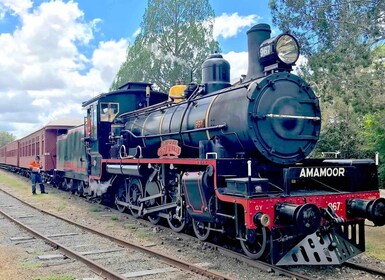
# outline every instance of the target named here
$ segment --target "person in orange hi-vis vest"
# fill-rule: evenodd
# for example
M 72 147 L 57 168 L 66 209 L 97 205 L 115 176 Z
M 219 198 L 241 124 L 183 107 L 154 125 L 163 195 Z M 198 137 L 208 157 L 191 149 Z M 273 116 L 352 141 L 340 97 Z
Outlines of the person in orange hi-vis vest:
M 40 190 L 42 194 L 47 194 L 47 192 L 45 192 L 45 187 L 42 181 L 40 173 L 40 169 L 42 168 L 40 161 L 40 157 L 38 156 L 36 156 L 34 161 L 33 161 L 29 164 L 29 168 L 31 169 L 32 191 L 32 195 L 36 195 L 36 184 L 37 182 L 40 186 Z

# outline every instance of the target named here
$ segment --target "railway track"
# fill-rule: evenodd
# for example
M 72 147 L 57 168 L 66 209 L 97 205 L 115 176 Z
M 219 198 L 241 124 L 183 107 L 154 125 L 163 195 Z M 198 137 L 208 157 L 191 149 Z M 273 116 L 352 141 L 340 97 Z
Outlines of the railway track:
M 354 263 L 349 261 L 344 263 L 344 266 L 361 271 L 364 271 L 369 273 L 375 275 L 382 277 L 384 280 L 385 278 L 385 271 L 372 267 L 368 267 L 370 266 Z
M 215 249 L 220 253 L 224 255 L 237 260 L 260 270 L 277 275 L 289 277 L 293 279 L 313 279 L 315 276 L 309 276 L 282 267 L 278 267 L 264 262 L 252 260 L 241 254 L 211 243 L 207 243 L 208 246 Z M 133 248 L 138 248 L 138 250 L 158 254 L 150 249 L 145 247 L 136 245 L 121 239 L 109 235 L 59 216 L 44 210 L 38 208 L 25 202 L 17 197 L 3 190 L 0 193 L 5 193 L 22 203 L 27 205 L 44 214 L 49 215 L 83 229 L 102 236 L 124 247 Z M 202 275 L 211 279 L 231 279 L 231 278 L 199 266 L 197 265 L 187 263 L 179 264 L 181 261 L 168 256 L 158 257 L 161 259 L 166 258 L 165 263 L 170 262 L 171 266 L 179 267 L 183 270 L 190 271 Z M 359 271 L 364 271 L 371 274 L 385 278 L 385 272 L 380 270 L 363 265 L 348 262 L 343 265 Z M 143 219 L 141 223 L 149 227 L 153 227 L 153 224 Z M 185 239 L 185 238 L 192 239 L 190 235 L 181 233 L 177 235 Z M 156 225 L 163 230 L 172 233 L 171 229 L 160 225 Z M 125 278 L 110 278 L 113 279 L 127 279 Z
M 187 263 L 169 256 L 163 255 L 150 249 L 121 239 L 99 231 L 84 225 L 75 222 L 45 210 L 39 208 L 26 202 L 14 195 L 4 189 L 0 189 L 0 201 L 4 201 L 2 196 L 6 195 L 13 199 L 17 203 L 24 205 L 43 215 L 47 215 L 55 219 L 57 219 L 86 231 L 103 237 L 119 245 L 120 246 L 136 250 L 153 255 L 172 266 L 187 271 L 212 279 L 234 279 L 219 273 L 197 265 L 195 264 Z M 209 243 L 207 244 L 220 253 L 237 260 L 246 263 L 251 266 L 265 272 L 300 280 L 312 279 L 297 273 L 293 272 L 289 270 L 262 262 L 249 259 L 243 255 L 221 247 L 214 244 Z M 97 267 L 93 262 L 88 265 L 99 275 L 107 275 L 110 269 L 101 267 Z M 55 240 L 45 240 L 49 243 L 53 244 L 56 248 L 61 249 L 65 252 L 67 248 L 61 248 L 67 246 L 51 243 Z M 77 259 L 76 252 L 68 252 L 68 256 Z M 108 279 L 127 279 L 125 278 L 113 278 L 118 276 L 110 274 L 109 273 Z M 169 228 L 158 225 L 156 225 L 166 231 L 171 231 Z M 0 213 L 4 215 L 3 206 L 0 202 Z M 149 226 L 154 226 L 149 222 L 143 220 L 142 222 Z M 185 238 L 194 238 L 186 234 L 180 234 Z M 18 220 L 13 222 L 15 222 L 19 224 Z M 103 269 L 107 270 L 105 273 Z
M 2 190 L 0 191 L 0 213 L 4 216 L 24 229 L 36 238 L 42 239 L 53 247 L 58 249 L 67 257 L 75 259 L 84 263 L 99 276 L 108 279 L 124 279 L 152 275 L 156 278 L 178 279 L 182 278 L 191 279 L 233 279 L 219 273 L 197 265 L 184 262 L 175 258 L 165 255 L 147 248 L 106 234 L 68 220 L 56 215 L 37 208 L 25 202 Z M 130 270 L 134 267 L 135 271 Z

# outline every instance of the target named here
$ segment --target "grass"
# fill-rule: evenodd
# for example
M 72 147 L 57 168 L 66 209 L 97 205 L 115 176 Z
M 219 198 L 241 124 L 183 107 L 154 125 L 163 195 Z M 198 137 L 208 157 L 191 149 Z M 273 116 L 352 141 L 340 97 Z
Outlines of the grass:
M 30 195 L 32 190 L 31 185 L 31 181 L 26 179 L 24 180 L 20 178 L 16 177 L 17 175 L 10 174 L 4 171 L 0 171 L 0 185 L 3 185 L 9 188 L 17 190 L 24 193 L 29 193 Z M 40 195 L 39 192 L 39 186 L 37 183 L 37 187 L 36 185 L 38 195 L 32 197 L 36 200 L 43 200 L 47 199 L 47 195 Z
M 22 265 L 22 267 L 29 269 L 39 268 L 43 266 L 42 263 L 38 262 L 24 262 Z
M 138 225 L 132 224 L 129 224 L 125 225 L 125 228 L 128 230 L 136 230 L 138 227 Z
M 365 224 L 365 251 L 366 255 L 385 261 L 385 226 L 378 227 L 374 227 L 372 222 L 366 221 Z
M 21 181 L 14 177 L 9 175 L 2 171 L 0 173 L 0 184 L 6 185 L 8 187 L 16 189 L 25 190 L 26 190 L 26 182 Z
M 49 199 L 49 196 L 47 195 L 41 194 L 38 192 L 37 191 L 37 195 L 32 196 L 34 199 L 39 201 L 40 200 L 45 200 Z
M 65 204 L 61 204 L 56 207 L 54 208 L 59 212 L 65 209 L 66 207 L 66 205 Z
M 56 275 L 55 276 L 51 276 L 37 277 L 33 279 L 35 280 L 74 280 L 75 278 L 74 276 L 68 275 Z
M 365 238 L 366 240 L 366 254 L 372 257 L 378 258 L 379 259 L 385 261 L 385 227 L 376 227 L 374 228 L 368 227 L 365 228 L 366 234 Z
M 103 208 L 99 205 L 95 205 L 91 207 L 90 210 L 92 212 L 102 212 Z
M 114 216 L 111 216 L 111 220 L 116 221 L 120 220 L 118 219 L 120 218 L 116 215 L 112 215 Z
M 148 239 L 151 235 L 151 233 L 147 231 L 137 231 L 136 234 L 138 238 L 143 239 Z

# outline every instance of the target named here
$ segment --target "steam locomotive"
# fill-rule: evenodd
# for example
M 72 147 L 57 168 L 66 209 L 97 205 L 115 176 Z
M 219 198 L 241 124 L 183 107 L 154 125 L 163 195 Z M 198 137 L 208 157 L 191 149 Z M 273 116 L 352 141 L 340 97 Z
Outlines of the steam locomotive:
M 307 82 L 290 72 L 299 56 L 299 44 L 290 33 L 271 38 L 270 25 L 260 23 L 248 30 L 248 73 L 237 84 L 230 84 L 230 64 L 219 54 L 213 54 L 202 65 L 202 84 L 175 85 L 168 96 L 153 89 L 151 84 L 130 82 L 120 87 L 117 91 L 101 94 L 82 104 L 87 113 L 84 124 L 70 129 L 67 133 L 57 137 L 56 167 L 51 176 L 52 183 L 65 189 L 100 200 L 111 196 L 120 212 L 128 210 L 134 217 L 143 217 L 155 224 L 163 218 L 176 233 L 191 225 L 197 238 L 203 241 L 215 234 L 238 240 L 245 254 L 253 259 L 262 259 L 277 265 L 307 265 L 340 264 L 365 250 L 364 229 L 365 218 L 371 221 L 377 226 L 385 225 L 385 199 L 379 196 L 377 171 L 374 161 L 369 159 L 314 159 L 309 157 L 319 138 L 321 123 L 319 100 Z

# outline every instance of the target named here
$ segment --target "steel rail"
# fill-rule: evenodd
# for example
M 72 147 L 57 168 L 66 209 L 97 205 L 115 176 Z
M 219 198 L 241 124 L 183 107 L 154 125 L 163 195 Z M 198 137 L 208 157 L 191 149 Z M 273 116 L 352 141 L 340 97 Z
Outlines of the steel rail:
M 103 266 L 98 264 L 90 259 L 81 255 L 81 254 L 77 253 L 69 248 L 60 244 L 56 242 L 52 239 L 38 232 L 14 218 L 9 215 L 0 209 L 0 213 L 11 221 L 17 224 L 21 227 L 29 232 L 34 236 L 38 238 L 42 239 L 53 247 L 63 252 L 67 256 L 79 260 L 85 264 L 100 277 L 109 279 L 114 280 L 122 280 L 126 279 L 126 278 Z
M 376 268 L 365 265 L 363 265 L 355 263 L 348 261 L 346 262 L 344 262 L 343 265 L 348 267 L 351 268 L 367 272 L 373 274 L 375 274 L 379 276 L 385 277 L 385 271 L 377 269 Z
M 45 210 L 39 208 L 26 202 L 12 194 L 2 189 L 0 189 L 3 192 L 7 194 L 22 203 L 40 212 L 51 216 L 81 228 L 90 232 L 98 235 L 108 239 L 124 247 L 140 251 L 153 256 L 172 266 L 177 267 L 183 270 L 192 272 L 208 277 L 212 279 L 225 280 L 234 280 L 231 277 L 223 275 L 218 272 L 189 263 L 183 261 L 174 257 L 168 256 L 145 247 L 107 234 L 98 230 L 86 226 L 70 220 Z M 126 279 L 124 278 L 110 278 L 113 279 Z M 53 241 L 48 238 L 48 240 Z
M 208 244 L 213 247 L 217 250 L 224 255 L 234 258 L 243 262 L 253 267 L 261 269 L 267 271 L 272 271 L 279 275 L 282 275 L 290 277 L 293 279 L 300 280 L 308 280 L 313 279 L 313 278 L 305 276 L 305 275 L 299 273 L 293 272 L 282 267 L 281 267 L 261 261 L 257 260 L 253 260 L 241 254 L 225 248 L 216 245 L 211 243 Z

